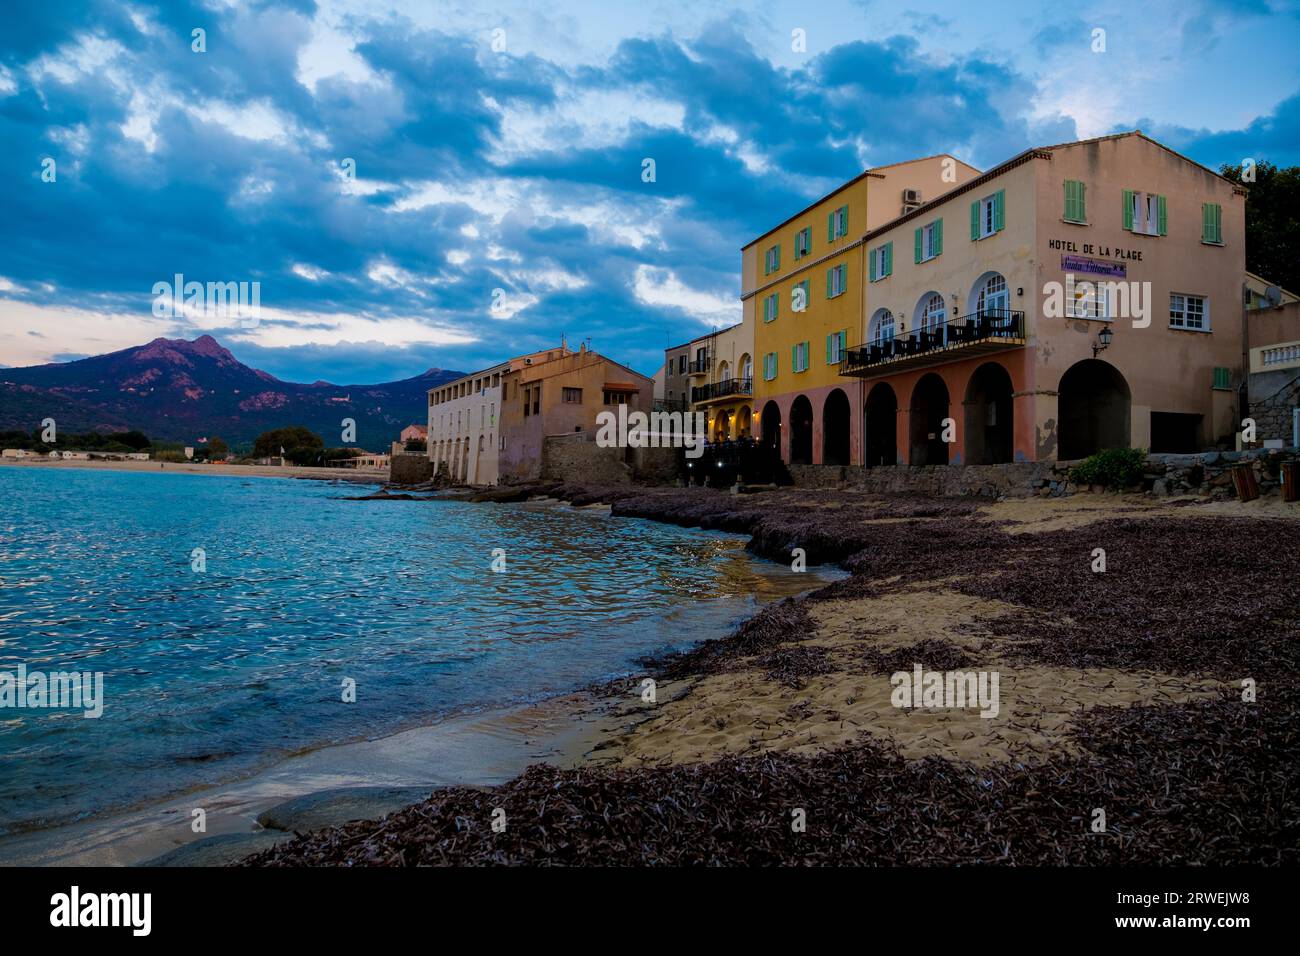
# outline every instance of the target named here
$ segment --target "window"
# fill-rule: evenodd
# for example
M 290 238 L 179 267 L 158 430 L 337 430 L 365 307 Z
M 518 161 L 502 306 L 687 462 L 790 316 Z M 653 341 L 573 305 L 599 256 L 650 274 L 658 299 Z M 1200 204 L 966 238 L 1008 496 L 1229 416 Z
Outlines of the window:
M 796 233 L 794 243 L 794 255 L 795 261 L 810 254 L 811 250 L 811 228 L 806 228 Z
M 847 224 L 848 208 L 847 205 L 839 208 L 828 215 L 828 241 L 832 242 L 837 238 L 847 235 Z
M 778 244 L 768 249 L 765 254 L 765 274 L 770 274 L 779 270 L 780 266 L 780 245 Z
M 777 372 L 777 356 L 775 352 L 764 354 L 763 363 L 763 373 L 765 381 L 770 381 L 776 378 Z
M 1081 223 L 1086 223 L 1086 186 L 1082 181 L 1065 180 L 1064 185 L 1064 220 L 1068 222 Z
M 872 344 L 881 345 L 894 339 L 896 326 L 893 314 L 888 310 L 880 310 L 872 322 L 871 334 L 869 338 Z
M 527 388 L 523 390 L 523 413 L 526 418 L 530 415 L 531 399 L 531 388 Z
M 779 305 L 779 294 L 774 293 L 765 297 L 763 303 L 764 321 L 769 322 L 773 321 L 778 317 Z
M 742 379 L 747 381 L 752 379 L 753 375 L 752 357 L 749 355 L 745 355 L 743 360 L 741 372 Z
M 831 268 L 827 272 L 827 287 L 826 294 L 828 299 L 836 297 L 844 293 L 847 287 L 847 264 L 841 264 Z
M 999 274 L 994 274 L 983 283 L 977 297 L 976 311 L 980 313 L 989 313 L 1000 315 L 1009 309 L 1009 297 L 1005 278 Z
M 942 230 L 943 220 L 939 219 L 914 230 L 914 259 L 917 264 L 930 260 L 942 254 Z
M 891 275 L 893 259 L 892 241 L 871 249 L 869 256 L 869 281 L 878 281 Z
M 792 348 L 792 371 L 797 373 L 806 371 L 809 366 L 809 342 L 805 341 L 795 344 Z
M 1222 216 L 1222 205 L 1211 203 L 1204 203 L 1202 207 L 1202 217 L 1203 223 L 1202 242 L 1208 244 L 1223 245 L 1221 224 Z
M 809 284 L 808 280 L 804 280 L 792 286 L 791 293 L 791 308 L 793 312 L 801 313 L 806 311 L 810 300 Z
M 846 350 L 847 330 L 842 330 L 826 336 L 826 361 L 828 366 L 838 364 L 844 359 Z
M 1082 280 L 1074 282 L 1072 298 L 1066 303 L 1068 317 L 1074 318 L 1106 320 L 1110 319 L 1109 301 L 1103 283 Z
M 604 390 L 603 395 L 604 405 L 618 405 L 630 403 L 634 393 L 624 391 L 614 390 Z
M 1004 228 L 1005 212 L 1005 190 L 1000 190 L 994 194 L 974 202 L 971 206 L 971 240 L 976 241 L 991 236 Z
M 1173 293 L 1170 297 L 1170 328 L 1204 331 L 1209 331 L 1209 321 L 1207 301 L 1205 297 Z
M 679 375 L 685 373 L 687 364 L 687 355 L 684 353 L 679 356 Z
M 1167 222 L 1166 197 L 1156 194 L 1125 190 L 1123 194 L 1123 228 L 1137 234 L 1156 235 L 1162 236 L 1167 234 Z
M 582 388 L 564 387 L 562 390 L 562 401 L 566 403 L 582 404 Z
M 934 329 L 943 325 L 946 314 L 946 308 L 943 296 L 937 293 L 933 293 L 927 299 L 923 307 L 921 317 L 921 324 L 923 329 Z
M 535 415 L 539 414 L 541 385 L 537 385 L 532 391 L 533 399 L 532 413 Z

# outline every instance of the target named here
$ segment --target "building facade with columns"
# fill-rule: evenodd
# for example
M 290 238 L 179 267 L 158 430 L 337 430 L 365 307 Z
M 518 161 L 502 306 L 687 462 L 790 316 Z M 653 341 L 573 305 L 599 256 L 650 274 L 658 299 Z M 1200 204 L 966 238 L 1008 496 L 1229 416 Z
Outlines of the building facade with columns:
M 838 374 L 849 346 L 857 343 L 865 321 L 865 233 L 978 175 L 980 171 L 946 154 L 866 170 L 742 248 L 742 324 L 754 330 L 754 409 L 766 417 L 757 431 L 780 446 L 786 462 L 855 464 L 861 460 L 861 389 Z
M 836 370 L 850 413 L 843 415 L 843 400 L 816 388 L 801 392 L 803 414 L 791 415 L 776 395 L 759 402 L 764 438 L 780 444 L 784 460 L 839 464 L 846 446 L 852 464 L 977 464 L 1078 459 L 1112 446 L 1174 452 L 1196 451 L 1231 435 L 1237 426 L 1237 389 L 1241 382 L 1245 189 L 1137 132 L 1028 150 L 865 232 L 860 243 L 862 320 Z M 790 422 L 789 433 L 769 432 L 767 421 Z

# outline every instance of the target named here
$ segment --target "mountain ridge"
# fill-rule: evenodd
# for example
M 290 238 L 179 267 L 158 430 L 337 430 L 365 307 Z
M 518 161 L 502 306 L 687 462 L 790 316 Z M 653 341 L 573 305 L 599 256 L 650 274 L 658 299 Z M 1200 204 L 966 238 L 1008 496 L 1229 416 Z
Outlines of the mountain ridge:
M 356 445 L 384 451 L 406 425 L 427 421 L 427 390 L 465 374 L 435 367 L 410 378 L 385 383 L 337 385 L 321 380 L 308 384 L 288 382 L 244 364 L 208 333 L 191 340 L 157 338 L 145 344 L 72 361 L 17 368 L 0 368 L 0 430 L 16 429 L 31 432 L 46 417 L 54 418 L 61 433 L 137 429 L 156 439 L 194 444 L 205 438 L 220 436 L 233 446 L 251 443 L 263 430 L 299 424 L 321 435 L 327 446 L 342 445 L 342 419 L 351 417 L 356 423 Z

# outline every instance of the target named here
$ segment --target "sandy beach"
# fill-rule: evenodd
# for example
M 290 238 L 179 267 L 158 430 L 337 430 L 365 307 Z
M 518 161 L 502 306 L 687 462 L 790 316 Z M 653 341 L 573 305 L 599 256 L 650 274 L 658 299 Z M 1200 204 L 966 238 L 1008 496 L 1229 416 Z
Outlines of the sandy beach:
M 1268 498 L 1248 503 L 1083 494 L 1063 499 L 1010 500 L 883 498 L 848 493 L 787 490 L 737 497 L 704 489 L 566 488 L 555 493 L 578 504 L 607 499 L 614 513 L 751 533 L 757 553 L 777 559 L 802 546 L 811 560 L 840 563 L 852 577 L 763 609 L 733 634 L 646 667 L 658 693 L 647 703 L 637 680 L 607 688 L 584 761 L 539 766 L 491 790 L 446 789 L 379 822 L 359 822 L 295 838 L 250 860 L 265 865 L 596 863 L 621 852 L 620 863 L 1134 863 L 1276 862 L 1296 856 L 1283 821 L 1294 818 L 1296 768 L 1281 755 L 1296 711 L 1295 609 L 1300 593 L 1292 562 L 1268 542 L 1294 539 L 1300 507 Z M 918 664 L 934 670 L 977 669 L 1002 675 L 997 720 L 965 708 L 903 708 L 892 703 L 890 675 Z M 1088 813 L 1103 804 L 1121 819 L 1115 839 L 1089 839 Z M 786 821 L 793 805 L 824 822 L 814 837 L 792 843 Z M 1267 674 L 1270 690 L 1256 702 L 1243 701 L 1243 680 Z M 495 834 L 487 824 L 493 807 L 510 807 L 513 828 Z M 1104 574 L 1091 567 L 1098 546 L 1110 556 Z M 1174 554 L 1185 574 L 1163 573 Z
M 187 462 L 183 463 L 144 461 L 78 460 L 69 461 L 33 458 L 29 459 L 0 459 L 0 467 L 70 470 L 75 469 L 186 474 L 335 480 L 370 484 L 387 482 L 387 470 L 363 470 L 288 466 L 244 465 Z

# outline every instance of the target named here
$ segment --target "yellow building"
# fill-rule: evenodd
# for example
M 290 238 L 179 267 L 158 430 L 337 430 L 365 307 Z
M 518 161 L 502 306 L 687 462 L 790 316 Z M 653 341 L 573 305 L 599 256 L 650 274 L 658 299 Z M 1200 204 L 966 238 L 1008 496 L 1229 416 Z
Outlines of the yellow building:
M 838 372 L 847 348 L 861 341 L 868 313 L 865 233 L 980 175 L 979 170 L 946 154 L 869 169 L 742 248 L 742 326 L 753 330 L 753 409 L 764 409 L 754 432 L 779 448 L 784 461 L 796 463 L 861 464 L 861 382 L 846 381 Z

